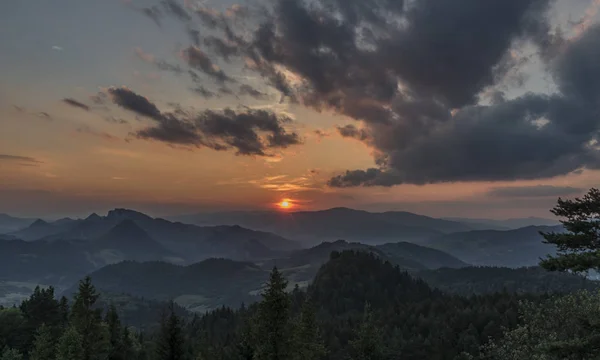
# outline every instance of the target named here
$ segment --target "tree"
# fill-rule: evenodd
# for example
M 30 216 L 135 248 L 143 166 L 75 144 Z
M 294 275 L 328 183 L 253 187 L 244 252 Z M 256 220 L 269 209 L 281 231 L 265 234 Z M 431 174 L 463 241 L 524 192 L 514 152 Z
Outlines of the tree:
M 262 295 L 263 299 L 259 304 L 258 310 L 257 327 L 257 347 L 255 357 L 258 360 L 287 360 L 289 352 L 289 342 L 290 338 L 289 319 L 290 299 L 286 291 L 287 281 L 275 266 L 270 274 L 270 278 Z
M 317 324 L 315 310 L 310 299 L 307 299 L 302 306 L 300 317 L 295 327 L 293 343 L 293 352 L 291 355 L 291 359 L 296 360 L 315 360 L 320 359 L 325 355 L 326 350 L 320 337 L 319 329 Z
M 1 360 L 22 360 L 23 358 L 22 354 L 18 351 L 19 350 L 9 348 L 5 348 L 0 359 Z
M 78 332 L 74 327 L 69 327 L 64 333 L 60 339 L 58 343 L 56 354 L 56 360 L 84 360 L 85 356 L 82 342 L 82 338 Z
M 123 350 L 122 345 L 123 336 L 121 328 L 121 325 L 116 308 L 113 304 L 111 304 L 106 314 L 105 319 L 105 323 L 107 324 L 109 337 L 109 341 L 108 360 L 119 360 L 124 359 L 122 351 Z
M 175 313 L 175 306 L 173 301 L 171 301 L 168 310 L 168 314 L 164 312 L 161 318 L 160 331 L 156 350 L 157 356 L 157 360 L 179 360 L 184 359 L 185 349 L 185 342 L 182 329 L 182 321 Z
M 378 360 L 384 358 L 384 352 L 380 334 L 374 323 L 372 316 L 371 308 L 369 303 L 366 303 L 362 322 L 354 338 L 349 344 L 350 348 L 351 358 L 354 360 Z
M 571 200 L 558 199 L 558 203 L 550 212 L 565 219 L 561 221 L 567 232 L 557 232 L 541 233 L 545 243 L 556 245 L 558 252 L 557 256 L 549 256 L 540 262 L 541 266 L 550 271 L 572 271 L 578 273 L 586 272 L 591 269 L 600 270 L 600 190 L 592 188 L 584 197 Z
M 106 350 L 102 348 L 104 345 L 102 323 L 102 310 L 95 308 L 99 295 L 93 285 L 89 276 L 86 276 L 79 284 L 78 291 L 75 296 L 75 300 L 71 310 L 71 325 L 74 327 L 81 338 L 81 342 L 83 349 L 83 360 L 91 360 L 101 358 Z
M 33 348 L 29 355 L 30 360 L 53 360 L 55 353 L 55 343 L 49 327 L 44 324 L 39 327 L 33 344 Z
M 255 328 L 253 325 L 256 319 L 251 316 L 246 316 L 243 322 L 240 341 L 238 342 L 237 347 L 238 353 L 240 360 L 253 360 L 257 343 L 256 342 L 256 337 Z
M 600 292 L 594 293 L 582 291 L 577 293 L 564 296 L 554 296 L 541 304 L 527 301 L 520 303 L 520 325 L 513 329 L 506 332 L 502 339 L 492 342 L 484 347 L 482 358 L 498 360 L 528 359 L 541 360 L 576 360 L 599 359 L 600 353 Z

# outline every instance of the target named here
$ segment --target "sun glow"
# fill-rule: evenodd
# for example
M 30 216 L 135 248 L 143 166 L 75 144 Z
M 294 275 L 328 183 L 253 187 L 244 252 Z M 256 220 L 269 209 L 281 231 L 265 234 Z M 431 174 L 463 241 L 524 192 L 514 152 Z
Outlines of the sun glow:
M 282 209 L 289 209 L 292 205 L 291 201 L 288 199 L 284 199 L 277 205 Z

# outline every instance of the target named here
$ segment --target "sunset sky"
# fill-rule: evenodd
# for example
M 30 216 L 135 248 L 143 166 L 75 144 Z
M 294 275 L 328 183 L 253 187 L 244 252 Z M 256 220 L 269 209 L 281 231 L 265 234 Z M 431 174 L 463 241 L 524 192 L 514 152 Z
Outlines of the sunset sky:
M 405 210 L 429 215 L 499 218 L 530 216 L 550 217 L 549 209 L 559 197 L 577 196 L 600 183 L 600 24 L 600 0 L 451 0 L 268 0 L 239 3 L 227 0 L 12 0 L 0 4 L 0 212 L 23 216 L 77 216 L 123 206 L 161 215 L 223 210 L 272 209 L 283 199 L 290 199 L 294 210 L 311 210 L 342 206 L 376 211 Z

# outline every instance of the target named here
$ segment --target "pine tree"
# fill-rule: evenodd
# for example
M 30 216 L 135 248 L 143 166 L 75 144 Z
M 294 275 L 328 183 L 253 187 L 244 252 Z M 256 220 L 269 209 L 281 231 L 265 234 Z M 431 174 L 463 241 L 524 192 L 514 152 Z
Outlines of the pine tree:
M 240 360 L 253 360 L 257 343 L 256 340 L 255 328 L 253 325 L 256 319 L 253 317 L 249 317 L 247 316 L 244 320 L 241 331 L 241 336 L 240 340 L 237 345 L 238 353 Z
M 373 321 L 370 304 L 366 303 L 364 312 L 363 319 L 354 339 L 349 343 L 351 356 L 352 360 L 377 360 L 384 359 L 384 351 L 381 340 L 381 336 Z
M 23 358 L 22 354 L 17 350 L 16 349 L 6 348 L 2 353 L 0 360 L 22 360 Z
M 126 326 L 123 326 L 121 332 L 119 353 L 121 354 L 121 359 L 127 360 L 135 358 L 137 352 L 136 350 L 136 346 L 134 342 L 135 339 L 134 336 Z
M 102 309 L 95 309 L 95 305 L 99 296 L 88 275 L 84 280 L 80 281 L 78 292 L 75 296 L 75 300 L 71 310 L 71 323 L 74 327 L 81 338 L 81 342 L 83 349 L 83 360 L 92 360 L 100 358 L 106 350 L 102 348 L 104 344 L 102 324 Z
M 84 350 L 82 342 L 82 338 L 74 327 L 69 327 L 64 333 L 60 339 L 57 348 L 56 356 L 56 360 L 84 360 Z
M 163 313 L 161 320 L 161 323 L 159 337 L 156 349 L 157 360 L 179 360 L 184 359 L 185 349 L 185 342 L 182 329 L 182 321 L 175 313 L 175 306 L 172 300 L 169 306 L 168 313 Z
M 109 337 L 109 341 L 108 360 L 118 360 L 125 359 L 121 351 L 123 350 L 122 345 L 122 332 L 121 325 L 116 308 L 115 306 L 111 304 L 106 314 L 105 318 L 105 322 L 108 328 Z
M 275 266 L 270 275 L 270 279 L 262 295 L 263 298 L 259 305 L 257 324 L 257 347 L 255 357 L 256 360 L 287 360 L 289 353 L 290 328 L 289 324 L 290 298 L 286 292 L 287 281 Z
M 558 252 L 558 256 L 549 256 L 539 264 L 548 270 L 555 271 L 571 271 L 579 273 L 587 272 L 591 269 L 600 270 L 600 190 L 593 188 L 582 198 L 576 198 L 572 200 L 566 200 L 558 199 L 558 203 L 551 211 L 554 215 L 564 218 L 561 222 L 568 232 L 551 233 L 541 233 L 545 243 L 556 245 Z
M 59 306 L 60 322 L 62 328 L 67 328 L 69 324 L 69 304 L 68 299 L 64 296 L 62 296 L 59 302 Z
M 43 323 L 38 330 L 33 344 L 33 348 L 29 356 L 29 360 L 54 360 L 55 351 L 56 347 L 51 333 L 49 327 L 44 324 Z
M 294 333 L 293 352 L 291 355 L 291 359 L 296 360 L 317 360 L 322 358 L 326 353 L 325 347 L 320 337 L 318 325 L 316 319 L 315 309 L 310 299 L 307 299 L 303 305 L 299 320 L 296 325 Z

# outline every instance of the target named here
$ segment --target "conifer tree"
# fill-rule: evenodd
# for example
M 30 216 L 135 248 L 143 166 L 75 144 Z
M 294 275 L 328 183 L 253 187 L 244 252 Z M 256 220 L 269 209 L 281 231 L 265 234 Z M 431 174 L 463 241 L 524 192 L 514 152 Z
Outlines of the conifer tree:
M 263 298 L 259 305 L 257 324 L 257 347 L 255 357 L 256 360 L 287 360 L 289 355 L 290 326 L 289 325 L 290 299 L 286 291 L 287 281 L 275 266 L 270 274 L 270 278 L 262 295 Z
M 296 325 L 294 333 L 293 350 L 291 355 L 291 359 L 296 360 L 317 360 L 322 358 L 326 352 L 325 346 L 321 340 L 314 307 L 310 299 L 307 299 L 303 305 L 299 320 Z
M 69 323 L 69 314 L 70 312 L 68 299 L 64 296 L 62 296 L 59 302 L 59 306 L 60 322 L 61 326 L 64 328 L 68 327 Z
M 558 252 L 558 256 L 549 256 L 539 264 L 548 270 L 555 271 L 572 271 L 578 273 L 585 273 L 591 269 L 600 270 L 600 190 L 592 188 L 585 196 L 571 200 L 558 199 L 558 203 L 551 211 L 554 215 L 564 218 L 561 222 L 567 232 L 559 232 L 541 233 L 545 243 L 556 245 Z
M 29 360 L 53 360 L 54 358 L 56 346 L 51 333 L 49 327 L 44 324 L 42 324 L 38 329 L 33 345 L 33 349 L 31 351 L 29 355 Z
M 252 324 L 257 320 L 252 316 L 246 316 L 243 323 L 241 331 L 241 337 L 238 343 L 237 347 L 238 353 L 240 360 L 253 360 L 257 343 L 256 344 L 256 339 L 255 328 Z
M 99 295 L 93 285 L 89 276 L 86 276 L 79 284 L 79 288 L 74 301 L 71 311 L 70 323 L 74 327 L 81 339 L 81 344 L 83 348 L 83 360 L 92 360 L 100 358 L 106 350 L 102 348 L 104 344 L 103 338 L 102 319 L 102 310 L 95 308 Z
M 1 355 L 0 360 L 22 360 L 23 358 L 22 354 L 18 351 L 19 350 L 9 348 L 5 348 Z
M 123 336 L 120 322 L 116 308 L 113 304 L 111 304 L 106 314 L 105 318 L 105 322 L 108 328 L 109 344 L 108 356 L 108 360 L 119 360 L 124 359 L 123 348 L 122 344 Z
M 371 310 L 370 304 L 366 303 L 364 312 L 363 319 L 354 339 L 349 343 L 351 356 L 352 360 L 377 360 L 384 359 L 384 353 L 380 334 L 374 323 Z
M 134 343 L 134 336 L 126 326 L 123 326 L 121 331 L 120 340 L 119 344 L 120 344 L 119 352 L 121 355 L 121 359 L 127 360 L 130 359 L 134 359 L 137 352 L 136 347 Z
M 84 360 L 84 350 L 82 342 L 82 338 L 74 327 L 69 327 L 64 333 L 60 339 L 57 346 L 56 356 L 56 360 Z
M 182 329 L 182 321 L 175 313 L 175 306 L 172 300 L 167 313 L 163 313 L 161 320 L 159 337 L 156 349 L 157 360 L 179 360 L 184 359 L 185 349 L 185 342 Z

